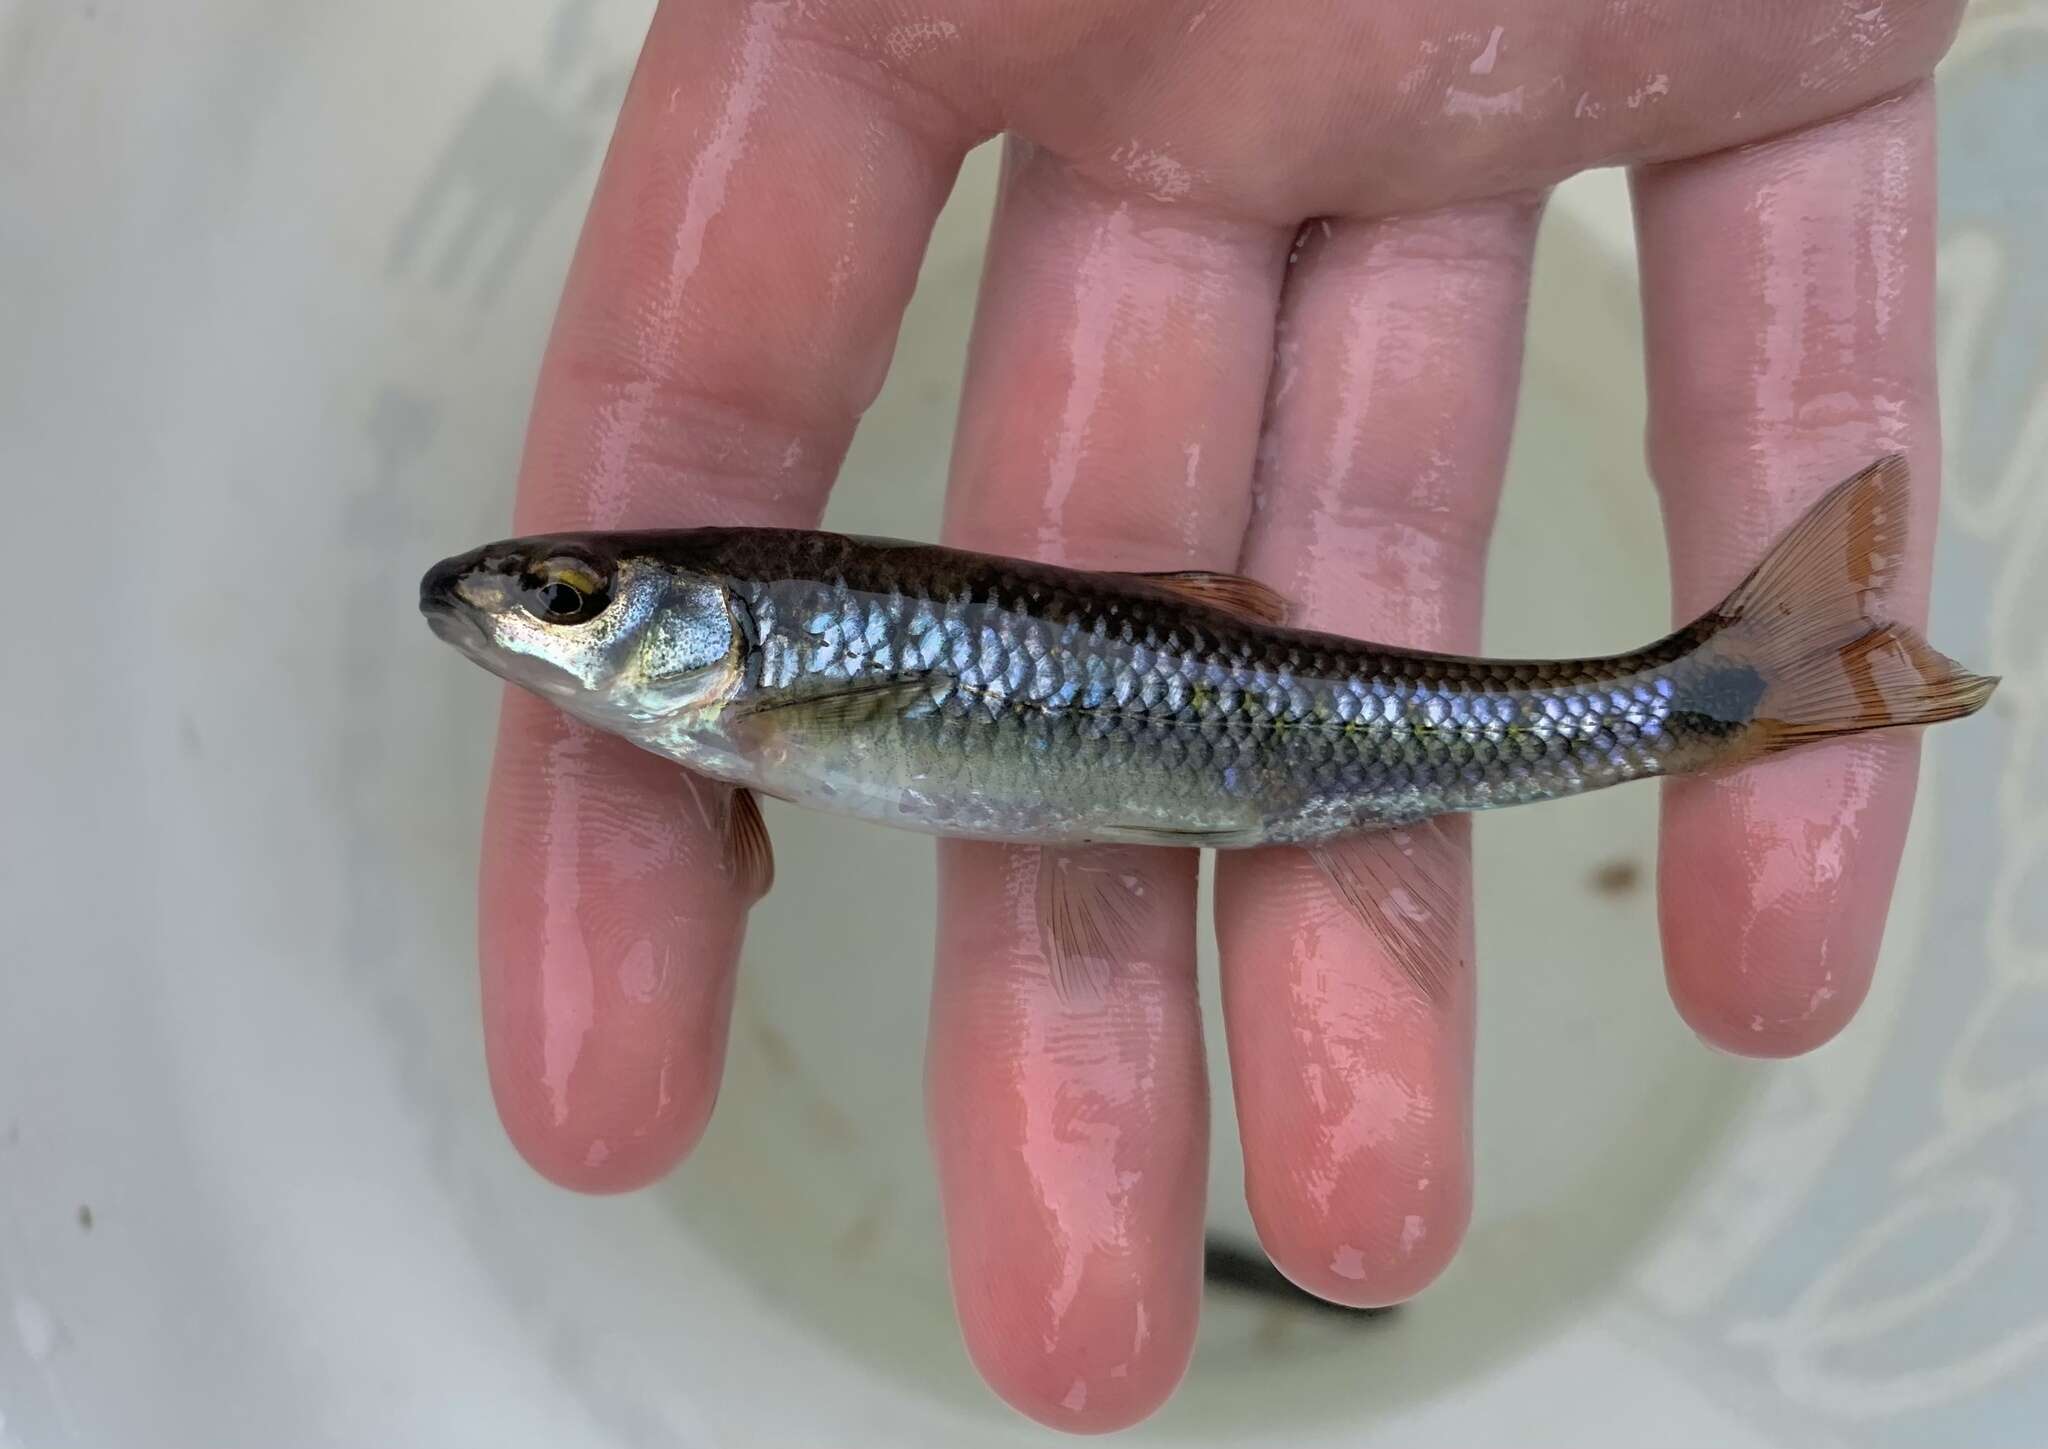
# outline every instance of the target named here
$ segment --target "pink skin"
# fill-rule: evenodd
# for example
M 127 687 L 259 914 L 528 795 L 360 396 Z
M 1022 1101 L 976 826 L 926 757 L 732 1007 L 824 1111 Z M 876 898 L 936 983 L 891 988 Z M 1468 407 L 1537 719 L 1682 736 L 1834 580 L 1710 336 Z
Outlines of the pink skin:
M 1153 932 L 1100 1007 L 1063 1008 L 1044 968 L 1034 907 L 1037 852 L 944 843 L 929 1105 L 963 1326 L 976 1363 L 1001 1394 L 1051 1422 L 1076 1429 L 1112 1428 L 1144 1415 L 1188 1362 L 1198 1310 L 1208 1122 L 1196 995 L 1193 922 L 1196 858 L 1186 851 L 1090 851 L 1129 875 Z M 1092 567 L 1145 570 L 1234 566 L 1242 534 L 1287 236 L 1279 227 L 1185 216 L 1148 199 L 1109 199 L 1040 152 L 1012 153 L 1003 178 L 967 379 L 944 533 L 953 544 Z
M 912 133 L 930 114 L 913 103 L 880 118 L 866 89 L 768 63 L 758 15 L 688 16 L 670 10 L 652 32 L 627 100 L 542 368 L 513 521 L 517 531 L 693 523 L 815 524 L 856 420 L 878 389 L 920 255 L 884 218 L 936 216 L 955 164 Z M 723 1056 L 745 909 L 723 878 L 719 791 L 509 690 L 483 845 L 480 947 L 486 1038 L 495 1097 L 514 1144 L 548 1178 L 587 1191 L 619 1191 L 657 1180 L 694 1146 L 709 1116 Z M 849 221 L 821 225 L 819 197 L 836 198 Z M 650 996 L 634 989 L 652 962 L 663 985 Z
M 1258 481 L 1263 505 L 1246 540 L 1244 566 L 1297 601 L 1306 626 L 1418 647 L 1469 651 L 1478 647 L 1485 548 L 1508 450 L 1537 207 L 1529 198 L 1466 204 L 1408 219 L 1309 228 L 1290 284 Z M 1244 1131 L 1249 1201 L 1264 1244 L 1281 1270 L 1318 1295 L 1363 1306 L 1396 1301 L 1416 1293 L 1450 1261 L 1469 1215 L 1473 1000 L 1469 976 L 1446 1010 L 1428 1010 L 1379 946 L 1336 902 L 1303 852 L 1278 850 L 1222 857 L 1217 870 L 1217 916 L 1235 1091 Z
M 1664 499 L 1678 617 L 1696 616 L 1737 582 L 1763 546 L 1838 476 L 1885 452 L 1907 451 L 1916 470 L 1914 547 L 1891 607 L 1903 620 L 1925 624 L 1940 458 L 1933 358 L 1932 91 L 1924 89 L 1769 146 L 1640 174 L 1636 188 L 1647 294 L 1661 299 L 1648 324 L 1652 464 Z M 1867 993 L 1911 808 L 1918 763 L 1918 738 L 1891 735 L 1839 743 L 1760 764 L 1727 778 L 1674 781 L 1665 787 L 1659 905 L 1670 992 L 1688 1023 L 1711 1043 L 1736 1053 L 1781 1057 L 1812 1049 L 1842 1029 Z
M 1314 624 L 1403 642 L 1468 648 L 1513 404 L 1536 197 L 1583 165 L 1638 164 L 1656 472 L 1670 525 L 1679 615 L 1716 598 L 1812 493 L 1889 446 L 1908 446 L 1928 483 L 1936 454 L 1931 378 L 1931 70 L 1957 23 L 1953 0 L 1810 0 L 1717 6 L 1541 0 L 1504 22 L 1469 0 L 1420 9 L 1058 0 L 692 1 L 659 10 L 600 184 L 540 377 L 515 526 L 814 522 L 856 420 L 879 386 L 926 235 L 964 150 L 999 129 L 1025 137 L 1005 173 L 944 525 L 950 541 L 1098 567 L 1242 566 L 1286 591 Z M 1207 1104 L 1193 973 L 1193 857 L 1170 852 L 1098 854 L 1152 901 L 1147 940 L 1100 1005 L 1061 1006 L 1039 960 L 1029 853 L 945 844 L 927 1099 L 961 1321 L 974 1361 L 1008 1402 L 1050 1425 L 1099 1432 L 1143 1418 L 1184 1372 L 1198 1308 Z M 745 916 L 718 835 L 723 793 L 515 694 L 507 701 L 486 829 L 481 909 L 484 1006 L 493 1088 L 514 1143 L 550 1179 L 593 1192 L 647 1184 L 695 1144 L 715 1097 Z M 1470 1207 L 1472 987 L 1426 1012 L 1296 856 L 1265 852 L 1225 860 L 1217 878 L 1227 1026 L 1255 1219 L 1279 1266 L 1312 1290 L 1353 1303 L 1390 1302 L 1421 1289 L 1453 1252 Z M 1881 739 L 1667 789 L 1662 900 L 1672 995 L 1701 1035 L 1733 1051 L 1791 1053 L 1837 1031 L 1866 989 L 1913 791 L 1913 745 Z M 1926 528 L 1907 603 L 1924 605 Z

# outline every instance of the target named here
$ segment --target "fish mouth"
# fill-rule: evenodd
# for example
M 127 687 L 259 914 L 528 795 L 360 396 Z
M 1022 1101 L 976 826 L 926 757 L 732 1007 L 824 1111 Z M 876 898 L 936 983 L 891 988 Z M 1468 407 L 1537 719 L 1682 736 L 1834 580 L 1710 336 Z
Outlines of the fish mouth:
M 488 645 L 488 637 L 480 622 L 471 614 L 452 605 L 436 604 L 431 606 L 423 604 L 422 610 L 429 628 L 439 639 L 465 653 L 473 655 L 481 653 Z
M 467 653 L 479 653 L 488 643 L 488 633 L 474 611 L 460 595 L 459 586 L 477 562 L 472 554 L 443 560 L 427 571 L 420 582 L 418 607 L 432 632 L 443 641 Z
M 423 614 L 438 608 L 453 607 L 457 601 L 457 589 L 463 578 L 478 565 L 479 555 L 474 552 L 443 559 L 426 571 L 419 584 L 419 606 Z

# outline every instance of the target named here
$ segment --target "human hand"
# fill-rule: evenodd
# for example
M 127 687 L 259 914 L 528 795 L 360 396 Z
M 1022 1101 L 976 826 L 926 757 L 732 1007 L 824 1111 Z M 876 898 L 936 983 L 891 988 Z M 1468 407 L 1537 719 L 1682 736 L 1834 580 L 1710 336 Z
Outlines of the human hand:
M 1545 188 L 1589 165 L 1635 166 L 1651 406 L 1650 454 L 1669 528 L 1677 619 L 1713 604 L 1822 488 L 1887 451 L 1914 456 L 1920 510 L 1898 616 L 1923 622 L 1938 449 L 1932 371 L 1932 70 L 1960 18 L 1956 0 L 1538 1 L 1503 23 L 1469 0 L 1414 7 L 1181 0 L 942 0 L 914 11 L 882 0 L 699 0 L 662 6 L 625 105 L 548 350 L 519 484 L 518 531 L 711 523 L 814 526 L 856 420 L 878 391 L 928 231 L 967 149 L 998 130 L 1011 133 L 943 530 L 958 545 L 1110 569 L 1243 568 L 1293 599 L 1298 622 L 1410 647 L 1476 648 L 1483 559 L 1508 446 L 1532 244 Z M 1194 978 L 1196 857 L 1164 850 L 1135 857 L 1160 910 L 1107 1003 L 1073 1011 L 1054 998 L 1031 915 L 1033 852 L 944 842 L 928 1102 L 961 1323 L 976 1365 L 1010 1403 L 1061 1428 L 1109 1429 L 1156 1408 L 1185 1368 L 1198 1311 L 1208 1117 Z M 511 1138 L 544 1175 L 586 1191 L 631 1189 L 666 1173 L 699 1138 L 717 1091 L 745 913 L 716 835 L 722 791 L 515 691 L 507 696 L 486 825 L 480 945 L 492 1086 Z M 1224 999 L 1250 1204 L 1266 1250 L 1295 1281 L 1336 1301 L 1383 1304 L 1416 1293 L 1454 1252 L 1469 1212 L 1473 982 L 1430 1009 L 1293 850 L 1226 853 L 1216 872 Z M 1868 736 L 1665 787 L 1659 908 L 1671 994 L 1694 1030 L 1729 1051 L 1790 1055 L 1838 1031 L 1866 992 L 1915 787 L 1915 742 Z

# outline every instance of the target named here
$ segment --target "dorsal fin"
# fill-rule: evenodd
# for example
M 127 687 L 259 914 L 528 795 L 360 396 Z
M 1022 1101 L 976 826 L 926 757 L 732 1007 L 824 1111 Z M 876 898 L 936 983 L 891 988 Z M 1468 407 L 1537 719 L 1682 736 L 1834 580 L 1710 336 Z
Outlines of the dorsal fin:
M 1190 570 L 1173 572 L 1132 574 L 1128 575 L 1174 594 L 1188 601 L 1223 610 L 1251 622 L 1274 625 L 1286 624 L 1289 611 L 1288 600 L 1269 587 L 1246 576 L 1215 571 Z

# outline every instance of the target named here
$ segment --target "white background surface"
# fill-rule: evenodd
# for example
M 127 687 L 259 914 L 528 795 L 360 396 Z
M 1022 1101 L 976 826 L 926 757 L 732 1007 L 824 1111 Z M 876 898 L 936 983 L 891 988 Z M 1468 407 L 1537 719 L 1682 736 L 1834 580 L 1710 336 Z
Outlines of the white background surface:
M 780 886 L 751 929 L 727 1088 L 705 1147 L 671 1182 L 624 1200 L 580 1200 L 532 1178 L 498 1134 L 484 1082 L 471 967 L 474 851 L 496 688 L 432 641 L 412 605 L 424 564 L 503 529 L 528 394 L 561 275 L 647 9 L 639 0 L 0 3 L 0 488 L 6 541 L 0 769 L 0 1445 L 873 1445 L 1054 1442 L 998 1405 L 974 1377 L 952 1327 L 920 1121 L 929 845 L 779 810 Z M 1935 637 L 2008 681 L 1982 725 L 1935 735 L 1877 993 L 1845 1038 L 1799 1064 L 1736 1063 L 1699 1047 L 1663 1001 L 1649 892 L 1614 901 L 1587 887 L 1603 863 L 1653 860 L 1654 791 L 1623 791 L 1484 821 L 1478 1205 L 1467 1254 L 1399 1320 L 1361 1330 L 1227 1300 L 1212 1304 L 1188 1384 L 1133 1442 L 1447 1445 L 1480 1442 L 1707 1445 L 2048 1444 L 2048 905 L 2048 764 L 2039 703 L 2048 680 L 2048 284 L 2037 248 L 2048 205 L 2048 6 L 1982 4 L 1944 74 L 1943 367 L 1952 467 Z M 1662 548 L 1641 467 L 1638 341 L 1625 201 L 1612 175 L 1568 186 L 1545 225 L 1523 416 L 1490 596 L 1489 648 L 1550 653 L 1627 646 L 1664 617 Z M 890 382 L 848 462 L 832 524 L 921 537 L 935 519 L 994 168 L 974 157 L 932 249 Z M 1212 1220 L 1247 1234 L 1227 1092 L 1218 1091 Z M 1588 546 L 1610 566 L 1555 571 Z

